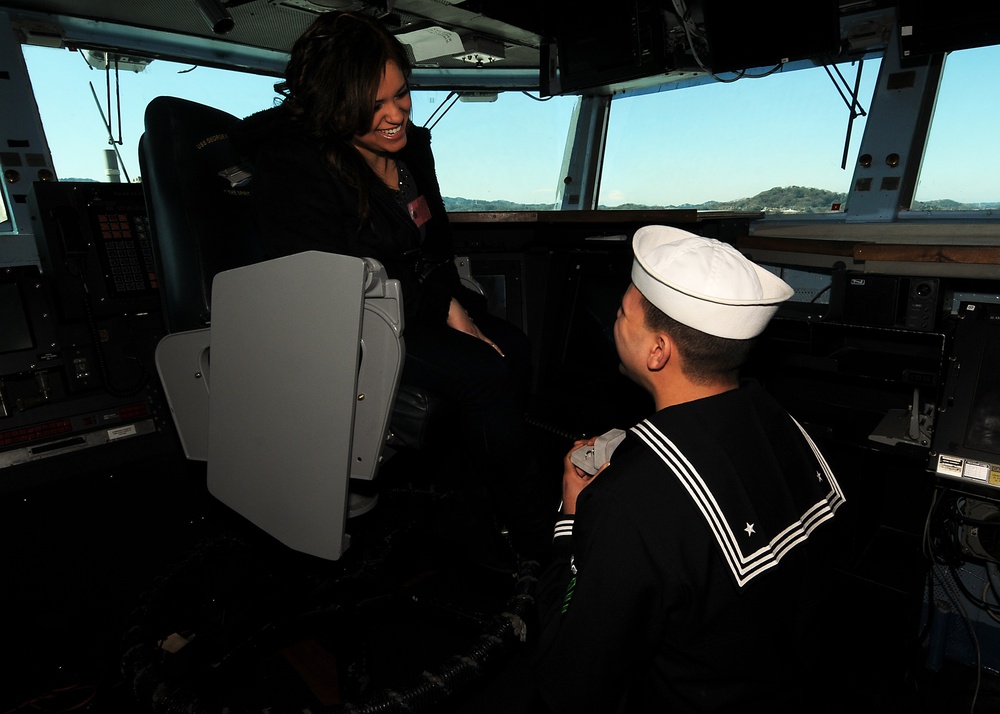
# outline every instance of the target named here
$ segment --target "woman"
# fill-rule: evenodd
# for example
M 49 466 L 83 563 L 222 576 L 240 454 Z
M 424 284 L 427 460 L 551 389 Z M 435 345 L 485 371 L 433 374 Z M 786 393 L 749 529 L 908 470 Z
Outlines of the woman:
M 376 20 L 363 14 L 329 12 L 321 15 L 294 44 L 283 81 L 274 86 L 283 99 L 277 106 L 247 118 L 229 133 L 234 146 L 253 163 L 252 190 L 267 259 L 313 249 L 378 259 L 402 286 L 407 352 L 401 381 L 435 393 L 456 407 L 462 436 L 452 442 L 465 446 L 474 469 L 481 475 L 500 522 L 508 527 L 516 550 L 525 558 L 545 559 L 550 541 L 554 507 L 528 453 L 523 411 L 531 352 L 525 336 L 512 325 L 487 313 L 485 299 L 460 284 L 447 216 L 436 177 L 429 131 L 410 122 L 409 61 L 403 45 Z

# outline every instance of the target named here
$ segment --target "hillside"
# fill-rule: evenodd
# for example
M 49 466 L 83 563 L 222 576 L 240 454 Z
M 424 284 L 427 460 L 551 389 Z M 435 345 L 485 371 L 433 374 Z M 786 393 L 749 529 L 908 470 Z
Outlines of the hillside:
M 730 201 L 710 201 L 699 204 L 650 205 L 638 204 L 623 204 L 611 207 L 601 205 L 600 209 L 629 210 L 682 209 L 693 209 L 709 211 L 764 212 L 771 214 L 816 214 L 842 211 L 848 194 L 819 189 L 795 186 L 771 188 L 754 196 Z M 523 204 L 498 200 L 492 201 L 450 197 L 445 197 L 444 201 L 448 211 L 467 212 L 545 211 L 555 209 L 551 204 Z M 996 209 L 1000 203 L 963 204 L 949 199 L 914 202 L 911 211 L 948 211 Z

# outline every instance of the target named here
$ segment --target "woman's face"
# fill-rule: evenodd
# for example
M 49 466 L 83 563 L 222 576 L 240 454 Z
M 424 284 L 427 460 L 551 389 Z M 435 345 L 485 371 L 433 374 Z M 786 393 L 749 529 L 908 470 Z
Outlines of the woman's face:
M 406 128 L 412 104 L 407 81 L 400 69 L 393 61 L 386 64 L 382 79 L 377 89 L 372 128 L 366 133 L 354 135 L 353 145 L 365 155 L 383 156 L 389 153 L 395 153 L 404 147 L 407 141 Z

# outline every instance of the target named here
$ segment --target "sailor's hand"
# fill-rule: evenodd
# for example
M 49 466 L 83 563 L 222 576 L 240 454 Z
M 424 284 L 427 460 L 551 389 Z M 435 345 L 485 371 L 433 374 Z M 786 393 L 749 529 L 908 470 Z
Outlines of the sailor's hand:
M 584 488 L 588 485 L 607 467 L 608 463 L 602 464 L 598 471 L 593 475 L 586 472 L 574 464 L 571 457 L 574 451 L 580 448 L 592 447 L 596 441 L 597 437 L 576 440 L 573 447 L 566 454 L 563 461 L 564 469 L 562 487 L 563 513 L 567 515 L 575 514 L 577 498 Z

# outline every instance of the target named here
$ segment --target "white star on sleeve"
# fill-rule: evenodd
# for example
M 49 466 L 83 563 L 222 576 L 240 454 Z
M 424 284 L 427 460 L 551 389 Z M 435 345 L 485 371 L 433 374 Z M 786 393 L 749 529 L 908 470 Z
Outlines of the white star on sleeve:
M 745 529 L 743 529 L 747 534 L 749 536 L 755 534 L 754 525 L 755 524 L 747 523 Z

